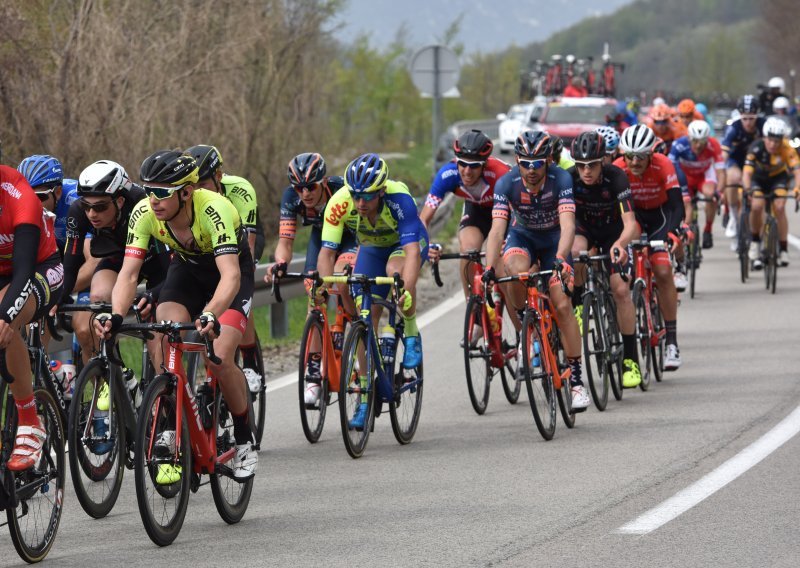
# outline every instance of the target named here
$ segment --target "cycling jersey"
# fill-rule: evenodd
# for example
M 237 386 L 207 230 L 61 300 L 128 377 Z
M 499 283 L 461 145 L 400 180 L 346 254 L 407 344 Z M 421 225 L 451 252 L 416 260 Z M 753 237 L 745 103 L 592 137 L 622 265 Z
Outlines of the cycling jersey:
M 73 179 L 64 179 L 62 183 L 62 194 L 54 209 L 55 219 L 55 236 L 59 250 L 63 252 L 66 241 L 67 223 L 67 217 L 70 206 L 78 197 L 77 189 L 78 185 L 78 181 Z
M 297 191 L 291 186 L 284 189 L 283 195 L 280 206 L 280 224 L 279 237 L 293 240 L 296 234 L 297 226 L 297 220 L 299 216 L 303 226 L 311 226 L 316 229 L 321 230 L 323 226 L 323 215 L 325 206 L 332 196 L 336 192 L 344 186 L 344 180 L 339 176 L 331 176 L 323 179 L 321 183 L 324 196 L 320 208 L 307 208 L 302 201 Z
M 757 117 L 754 131 L 750 133 L 745 132 L 741 119 L 738 119 L 731 124 L 726 131 L 721 144 L 721 149 L 729 154 L 728 167 L 735 165 L 741 168 L 744 164 L 749 146 L 755 139 L 760 137 L 765 119 L 762 117 Z
M 548 165 L 545 180 L 538 193 L 531 193 L 524 185 L 518 165 L 516 166 L 497 183 L 494 194 L 493 218 L 511 219 L 511 230 L 548 231 L 559 227 L 559 213 L 564 212 L 575 212 L 572 177 L 565 171 L 556 165 Z
M 687 128 L 681 121 L 672 119 L 673 120 L 668 120 L 666 124 L 659 126 L 650 118 L 648 118 L 648 124 L 653 130 L 656 136 L 662 139 L 670 148 L 673 141 L 687 134 Z
M 567 157 L 565 153 L 562 153 L 559 159 L 558 166 L 563 169 L 568 170 L 575 165 L 574 161 L 568 157 Z
M 581 179 L 576 168 L 571 168 L 568 172 L 572 177 L 576 219 L 577 225 L 592 229 L 603 229 L 607 227 L 612 227 L 622 229 L 622 213 L 632 210 L 630 183 L 624 171 L 613 165 L 602 165 L 602 172 L 597 184 L 590 186 L 585 185 Z
M 40 201 L 28 183 L 25 177 L 15 169 L 0 164 L 0 223 L 0 275 L 12 274 L 12 258 L 14 247 L 15 229 L 20 225 L 32 225 L 40 230 L 40 236 L 35 258 L 37 264 L 43 262 L 57 251 L 54 233 L 45 221 L 45 211 Z M 21 251 L 28 255 L 29 251 Z
M 340 247 L 346 227 L 355 234 L 359 245 L 382 247 L 390 247 L 398 243 L 402 246 L 421 241 L 427 234 L 417 212 L 416 203 L 404 183 L 388 179 L 383 197 L 378 211 L 378 215 L 374 225 L 358 214 L 347 184 L 336 192 L 328 202 L 324 214 L 324 225 L 322 231 L 322 247 L 335 250 Z
M 618 158 L 613 164 L 624 171 L 629 180 L 634 208 L 639 209 L 657 209 L 668 202 L 668 191 L 672 188 L 679 188 L 677 175 L 674 166 L 667 156 L 653 152 L 649 165 L 641 177 L 634 175 L 627 166 L 624 157 Z
M 432 209 L 438 208 L 448 192 L 453 192 L 457 197 L 490 209 L 493 205 L 493 194 L 497 181 L 510 170 L 510 166 L 502 160 L 490 156 L 484 167 L 482 176 L 473 187 L 465 187 L 458 172 L 457 160 L 453 160 L 442 167 L 435 176 L 428 195 L 425 204 Z
M 188 243 L 180 241 L 173 233 L 167 222 L 158 220 L 153 212 L 148 198 L 143 199 L 134 208 L 130 216 L 125 256 L 144 259 L 147 253 L 151 237 L 167 245 L 185 262 L 216 268 L 214 260 L 216 256 L 231 254 L 241 255 L 245 249 L 250 258 L 246 237 L 237 210 L 225 197 L 212 191 L 197 188 L 192 194 L 191 230 L 192 238 Z
M 222 193 L 234 206 L 238 213 L 241 221 L 245 229 L 248 233 L 255 232 L 257 219 L 257 210 L 258 206 L 256 193 L 251 183 L 244 178 L 231 175 L 223 175 L 221 179 Z
M 800 168 L 800 159 L 795 149 L 791 147 L 788 140 L 784 138 L 778 152 L 773 155 L 768 152 L 763 139 L 757 140 L 750 145 L 747 153 L 743 171 L 751 171 L 756 178 L 767 178 L 776 176 Z
M 692 150 L 688 136 L 684 136 L 675 141 L 669 153 L 669 157 L 676 169 L 680 168 L 687 177 L 687 182 L 690 187 L 696 187 L 700 185 L 707 179 L 706 172 L 710 169 L 724 169 L 725 165 L 720 144 L 715 138 L 710 137 L 703 151 L 698 155 Z

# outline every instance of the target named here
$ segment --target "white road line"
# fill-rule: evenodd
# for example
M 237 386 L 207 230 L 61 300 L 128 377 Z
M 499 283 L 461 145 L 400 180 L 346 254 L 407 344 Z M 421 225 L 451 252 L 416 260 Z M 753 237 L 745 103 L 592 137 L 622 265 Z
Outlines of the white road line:
M 418 317 L 418 328 L 421 329 L 429 325 L 456 307 L 464 303 L 464 298 L 463 291 L 459 290 L 455 294 L 438 305 Z M 293 372 L 267 382 L 267 391 L 272 392 L 297 383 L 298 377 L 298 372 Z
M 690 486 L 684 489 L 654 508 L 646 512 L 634 520 L 620 527 L 615 532 L 623 534 L 644 535 L 657 529 L 690 509 L 753 467 L 786 442 L 800 432 L 800 407 L 797 407 L 790 415 L 754 443 Z
M 797 237 L 793 235 L 789 234 L 788 236 L 788 240 L 790 244 L 796 248 L 800 249 L 800 238 Z

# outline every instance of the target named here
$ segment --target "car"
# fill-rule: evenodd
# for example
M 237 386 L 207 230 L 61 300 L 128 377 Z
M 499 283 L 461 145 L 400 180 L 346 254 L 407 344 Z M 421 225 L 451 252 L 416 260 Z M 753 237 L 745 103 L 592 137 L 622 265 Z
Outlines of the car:
M 538 116 L 532 116 L 524 127 L 536 130 L 542 130 L 559 137 L 563 140 L 565 148 L 569 148 L 574 138 L 582 132 L 607 124 L 607 117 L 615 115 L 616 100 L 612 98 L 598 97 L 564 97 L 547 103 Z
M 512 105 L 507 112 L 498 114 L 497 118 L 500 122 L 498 129 L 499 133 L 498 150 L 502 153 L 508 153 L 512 151 L 514 147 L 514 142 L 520 131 L 522 122 L 529 114 L 533 103 L 521 103 Z

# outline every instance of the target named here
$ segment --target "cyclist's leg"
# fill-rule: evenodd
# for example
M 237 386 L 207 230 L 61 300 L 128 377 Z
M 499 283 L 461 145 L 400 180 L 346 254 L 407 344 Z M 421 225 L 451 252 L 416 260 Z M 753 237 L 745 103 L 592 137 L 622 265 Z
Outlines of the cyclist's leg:
M 659 305 L 665 321 L 666 333 L 666 344 L 677 346 L 677 290 L 675 286 L 672 265 L 667 250 L 655 250 L 651 255 L 650 259 L 658 290 Z M 667 240 L 669 230 L 675 224 L 663 207 L 647 215 L 643 229 L 649 236 L 650 240 Z
M 420 335 L 416 319 L 416 294 L 413 290 L 409 291 L 411 298 L 405 300 L 400 307 L 404 322 L 404 348 L 403 368 L 412 369 L 419 366 L 422 361 L 422 349 Z M 386 274 L 404 273 L 407 261 L 404 249 L 398 245 L 390 255 L 386 265 Z M 422 235 L 419 242 L 420 252 L 420 266 L 416 268 L 418 271 L 427 259 L 428 250 L 427 233 Z
M 116 281 L 118 270 L 110 268 L 109 263 L 101 261 L 98 265 L 92 277 L 90 289 L 90 302 L 110 302 L 112 290 Z M 77 340 L 81 348 L 83 362 L 86 363 L 99 346 L 99 342 L 92 329 L 90 314 L 86 313 L 76 312 L 73 318 L 73 326 Z
M 711 231 L 716 213 L 717 205 L 715 198 L 717 191 L 717 179 L 716 172 L 712 164 L 705 173 L 705 177 L 702 186 L 702 193 L 709 201 L 705 201 L 705 220 L 704 233 L 711 234 Z
M 484 208 L 470 202 L 465 202 L 463 212 L 462 218 L 460 222 L 458 235 L 460 252 L 464 253 L 471 250 L 480 250 L 482 247 L 491 227 L 491 208 Z M 465 298 L 469 299 L 471 282 L 467 273 L 468 260 L 461 260 L 460 265 L 460 275 Z

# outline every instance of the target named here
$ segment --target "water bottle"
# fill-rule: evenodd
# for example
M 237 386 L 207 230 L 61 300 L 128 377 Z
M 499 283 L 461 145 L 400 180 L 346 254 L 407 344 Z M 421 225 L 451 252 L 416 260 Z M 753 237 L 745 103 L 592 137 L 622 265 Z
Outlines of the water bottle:
M 381 353 L 384 361 L 384 363 L 393 363 L 395 348 L 395 329 L 389 325 L 385 325 L 381 331 L 379 341 L 381 349 Z
M 495 309 L 487 305 L 486 307 L 490 324 L 490 326 L 492 333 L 497 333 L 499 329 L 499 324 L 497 319 L 497 315 Z
M 73 360 L 70 359 L 61 365 L 61 378 L 64 394 L 64 398 L 67 400 L 71 400 L 74 390 L 74 382 L 77 374 L 77 370 Z
M 530 366 L 535 367 L 540 366 L 540 344 L 538 340 L 535 340 L 533 345 L 534 349 L 534 356 Z
M 344 338 L 343 327 L 341 324 L 335 323 L 331 326 L 332 340 L 334 349 L 338 351 L 342 351 L 343 347 L 343 342 Z

